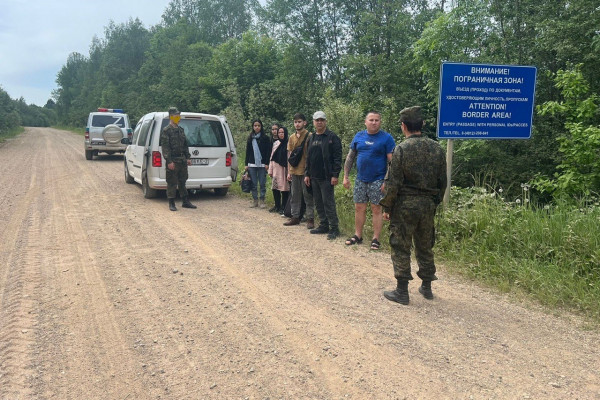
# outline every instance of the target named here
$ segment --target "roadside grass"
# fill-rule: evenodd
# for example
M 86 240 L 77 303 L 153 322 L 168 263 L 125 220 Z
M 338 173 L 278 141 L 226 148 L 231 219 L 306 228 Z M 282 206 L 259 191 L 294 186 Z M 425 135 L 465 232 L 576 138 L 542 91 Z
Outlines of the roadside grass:
M 0 135 L 0 143 L 1 143 L 8 139 L 13 138 L 20 134 L 24 132 L 24 127 L 20 126 L 1 132 Z
M 561 202 L 546 207 L 533 207 L 528 203 L 509 203 L 501 199 L 497 192 L 488 192 L 482 188 L 457 189 L 453 187 L 451 204 L 438 218 L 439 226 L 436 247 L 437 253 L 447 267 L 453 271 L 485 283 L 504 292 L 518 292 L 523 293 L 545 305 L 555 308 L 568 308 L 579 312 L 600 322 L 600 226 L 600 207 L 598 203 L 580 204 Z

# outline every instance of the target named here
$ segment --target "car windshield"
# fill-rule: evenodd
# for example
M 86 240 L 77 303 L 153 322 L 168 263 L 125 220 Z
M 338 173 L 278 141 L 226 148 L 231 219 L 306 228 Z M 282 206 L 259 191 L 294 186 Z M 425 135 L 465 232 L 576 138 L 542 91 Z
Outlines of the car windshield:
M 222 125 L 220 121 L 195 119 L 181 119 L 179 125 L 179 126 L 183 128 L 188 142 L 189 147 L 226 147 L 225 137 Z M 168 125 L 168 119 L 165 119 L 163 123 L 163 127 Z
M 107 115 L 94 115 L 92 118 L 92 127 L 106 127 L 107 125 L 114 124 L 121 128 L 125 128 L 125 120 L 123 116 Z

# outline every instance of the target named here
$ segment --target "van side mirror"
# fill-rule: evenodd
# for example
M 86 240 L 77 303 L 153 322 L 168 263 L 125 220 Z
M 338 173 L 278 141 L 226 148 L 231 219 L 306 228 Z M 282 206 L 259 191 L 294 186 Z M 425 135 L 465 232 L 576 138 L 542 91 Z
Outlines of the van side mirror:
M 130 145 L 132 144 L 131 138 L 127 137 L 122 139 L 121 140 L 121 144 L 125 144 Z

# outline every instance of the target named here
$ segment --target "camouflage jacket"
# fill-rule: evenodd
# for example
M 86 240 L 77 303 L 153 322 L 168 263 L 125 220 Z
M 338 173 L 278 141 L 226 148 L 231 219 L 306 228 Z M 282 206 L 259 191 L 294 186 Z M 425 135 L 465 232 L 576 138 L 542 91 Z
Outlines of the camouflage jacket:
M 182 162 L 192 157 L 189 152 L 188 143 L 182 127 L 169 124 L 162 131 L 160 137 L 160 145 L 162 148 L 162 152 L 167 164 L 176 161 Z
M 396 146 L 385 181 L 386 194 L 380 203 L 383 207 L 385 212 L 391 212 L 398 198 L 404 196 L 426 196 L 432 198 L 437 204 L 441 203 L 447 184 L 445 153 L 439 144 L 435 141 L 420 135 L 414 135 L 408 137 Z

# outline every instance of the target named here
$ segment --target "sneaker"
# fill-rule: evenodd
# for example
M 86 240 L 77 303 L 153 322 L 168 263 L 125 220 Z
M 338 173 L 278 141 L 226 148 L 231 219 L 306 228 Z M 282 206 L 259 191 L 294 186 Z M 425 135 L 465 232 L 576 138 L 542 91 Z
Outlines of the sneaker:
M 338 229 L 336 228 L 334 228 L 330 230 L 327 236 L 328 241 L 329 240 L 333 240 L 340 236 L 340 233 Z
M 310 230 L 310 233 L 313 234 L 324 234 L 329 232 L 329 227 L 327 226 L 320 226 L 315 229 Z
M 280 210 L 275 206 L 274 206 L 268 210 L 271 213 L 279 212 Z

